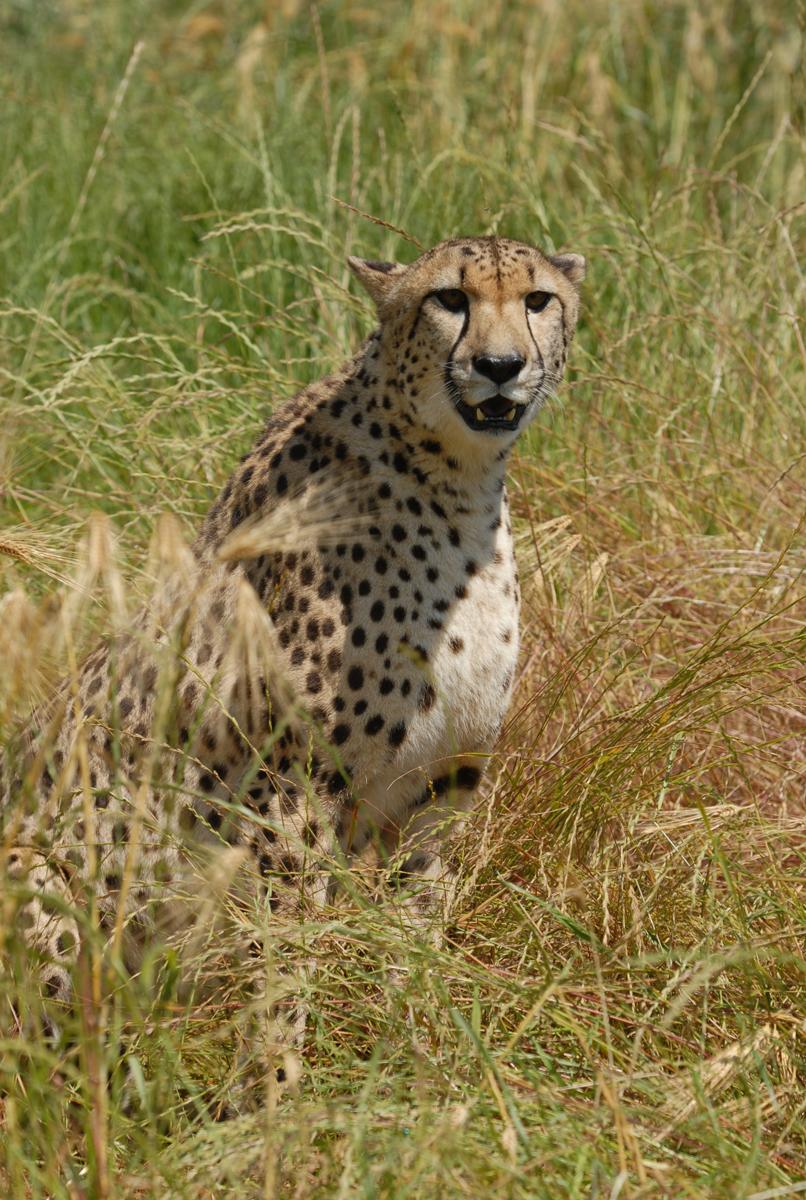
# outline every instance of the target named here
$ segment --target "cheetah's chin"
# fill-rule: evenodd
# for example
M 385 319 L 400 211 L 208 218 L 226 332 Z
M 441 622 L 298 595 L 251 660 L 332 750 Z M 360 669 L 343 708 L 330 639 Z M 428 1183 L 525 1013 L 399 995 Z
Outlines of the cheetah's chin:
M 519 427 L 528 406 L 514 403 L 502 395 L 498 394 L 476 406 L 472 406 L 459 399 L 456 404 L 457 410 L 469 428 L 475 431 L 480 430 L 495 432 L 514 431 Z

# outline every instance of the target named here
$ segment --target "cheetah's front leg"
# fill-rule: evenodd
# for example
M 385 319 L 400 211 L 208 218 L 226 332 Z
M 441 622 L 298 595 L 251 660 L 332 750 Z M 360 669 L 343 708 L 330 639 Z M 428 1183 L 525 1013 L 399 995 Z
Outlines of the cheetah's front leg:
M 442 855 L 450 836 L 455 835 L 466 813 L 471 810 L 483 771 L 479 757 L 464 756 L 446 760 L 443 769 L 437 771 L 409 807 L 409 819 L 400 836 L 395 858 L 400 864 L 393 877 L 398 887 L 404 920 L 412 928 L 425 934 L 434 945 L 439 945 L 449 918 L 456 891 L 457 875 Z

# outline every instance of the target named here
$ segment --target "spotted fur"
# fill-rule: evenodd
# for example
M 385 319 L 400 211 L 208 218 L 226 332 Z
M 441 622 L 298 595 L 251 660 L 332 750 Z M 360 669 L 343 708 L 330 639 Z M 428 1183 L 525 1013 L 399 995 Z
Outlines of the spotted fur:
M 341 371 L 303 390 L 272 417 L 209 511 L 194 547 L 194 561 L 160 613 L 145 612 L 132 632 L 101 645 L 81 666 L 76 693 L 66 684 L 29 733 L 27 751 L 1 805 L 8 873 L 24 886 L 15 920 L 46 958 L 45 989 L 66 1000 L 80 928 L 64 907 L 95 895 L 102 925 L 112 931 L 122 902 L 133 949 L 153 932 L 161 903 L 182 884 L 198 854 L 229 843 L 243 846 L 276 915 L 291 919 L 328 895 L 327 864 L 338 849 L 350 862 L 373 841 L 383 855 L 398 854 L 404 873 L 436 881 L 444 876 L 438 852 L 446 820 L 470 806 L 509 703 L 518 650 L 519 591 L 504 479 L 508 454 L 517 436 L 560 382 L 576 321 L 584 260 L 572 254 L 549 259 L 532 246 L 501 238 L 463 238 L 440 244 L 409 265 L 350 259 L 350 266 L 375 303 L 380 324 Z M 260 522 L 286 504 L 291 512 L 322 487 L 338 506 L 332 522 L 292 549 L 260 548 Z

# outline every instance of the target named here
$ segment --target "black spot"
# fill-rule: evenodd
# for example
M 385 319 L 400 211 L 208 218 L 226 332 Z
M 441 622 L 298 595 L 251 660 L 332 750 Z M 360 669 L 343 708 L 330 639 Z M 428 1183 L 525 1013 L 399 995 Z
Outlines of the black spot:
M 375 644 L 375 649 L 378 654 L 383 654 L 387 648 L 389 641 L 388 637 L 384 632 L 377 637 Z
M 401 745 L 406 736 L 406 727 L 404 722 L 400 721 L 391 727 L 388 733 L 388 742 L 393 747 L 397 747 Z
M 345 789 L 345 784 L 341 774 L 338 772 L 334 772 L 328 777 L 327 788 L 330 795 L 335 796 Z
M 60 955 L 66 955 L 73 947 L 75 943 L 73 935 L 68 932 L 62 932 L 57 939 L 57 948 Z
M 353 630 L 351 638 L 353 646 L 360 647 L 366 642 L 366 634 L 364 630 L 361 626 L 357 626 Z
M 365 732 L 369 735 L 376 735 L 383 727 L 384 723 L 384 719 L 380 714 L 376 714 L 365 724 Z
M 356 691 L 361 689 L 364 683 L 364 674 L 361 666 L 352 666 L 349 671 L 347 678 L 348 684 L 351 689 Z
M 431 683 L 426 683 L 421 687 L 418 702 L 419 708 L 424 712 L 428 712 L 434 706 L 436 699 L 436 693 L 435 689 Z
M 381 621 L 384 615 L 385 607 L 382 601 L 378 600 L 373 603 L 373 604 L 370 610 L 370 619 L 376 622 Z
M 58 995 L 61 989 L 62 983 L 60 977 L 55 974 L 50 974 L 44 978 L 44 984 L 46 992 L 50 997 L 54 997 Z
M 469 790 L 475 788 L 479 781 L 481 774 L 480 769 L 467 765 L 463 765 L 458 770 L 456 774 L 456 782 L 459 787 Z
M 335 745 L 341 745 L 347 740 L 350 734 L 350 726 L 345 723 L 340 723 L 334 727 L 332 734 L 332 740 Z

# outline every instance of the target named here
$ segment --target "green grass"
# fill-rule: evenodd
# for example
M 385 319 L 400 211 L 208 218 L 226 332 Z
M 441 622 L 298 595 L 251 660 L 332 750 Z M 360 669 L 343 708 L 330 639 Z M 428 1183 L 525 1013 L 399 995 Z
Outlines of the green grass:
M 524 438 L 510 475 L 524 590 L 522 671 L 489 793 L 459 847 L 464 880 L 445 947 L 429 950 L 357 896 L 303 931 L 319 968 L 305 984 L 314 1012 L 297 1092 L 230 1123 L 211 1119 L 251 1052 L 238 1048 L 249 965 L 230 960 L 219 942 L 196 942 L 199 969 L 219 982 L 210 999 L 182 1002 L 170 953 L 156 945 L 137 979 L 111 975 L 73 1018 L 74 1048 L 60 1053 L 42 1040 L 5 1039 L 0 1057 L 0 1192 L 14 1197 L 318 1197 L 747 1200 L 798 1194 L 806 1177 L 806 978 L 806 753 L 804 704 L 806 347 L 804 343 L 804 6 L 791 0 L 678 0 L 357 3 L 7 0 L 0 14 L 0 739 L 115 614 L 110 554 L 81 542 L 91 513 L 108 513 L 130 602 L 149 590 L 148 548 L 159 513 L 175 513 L 189 533 L 274 403 L 340 361 L 372 319 L 343 266 L 346 253 L 409 259 L 422 246 L 457 233 L 497 232 L 588 255 L 584 313 L 564 393 Z M 405 985 L 389 987 L 384 968 L 395 958 L 408 968 Z M 21 970 L 14 928 L 5 931 L 6 964 Z

